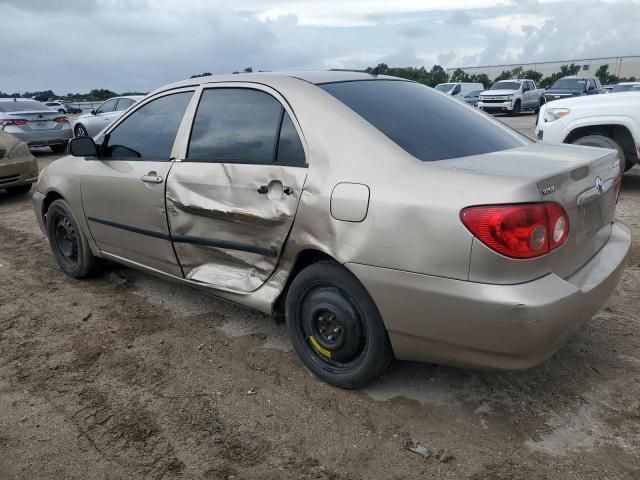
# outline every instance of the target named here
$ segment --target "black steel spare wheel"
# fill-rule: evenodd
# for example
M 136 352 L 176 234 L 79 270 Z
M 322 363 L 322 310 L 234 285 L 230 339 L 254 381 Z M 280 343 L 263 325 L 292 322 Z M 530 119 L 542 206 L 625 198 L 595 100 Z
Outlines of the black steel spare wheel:
M 335 287 L 323 285 L 317 285 L 309 288 L 305 293 L 300 305 L 300 315 L 304 337 L 315 354 L 320 366 L 334 372 L 345 371 L 357 363 L 363 352 L 366 345 L 366 332 L 358 309 L 345 294 Z
M 389 339 L 381 317 L 372 299 L 364 287 L 350 271 L 335 262 L 323 261 L 308 266 L 293 279 L 286 298 L 286 324 L 292 343 L 299 357 L 314 374 L 328 383 L 343 388 L 356 388 L 366 385 L 384 372 L 393 357 Z
M 53 254 L 62 270 L 67 274 L 75 278 L 82 278 L 96 272 L 99 266 L 99 259 L 92 254 L 87 240 L 78 225 L 67 203 L 62 198 L 52 202 L 46 213 L 46 231 Z

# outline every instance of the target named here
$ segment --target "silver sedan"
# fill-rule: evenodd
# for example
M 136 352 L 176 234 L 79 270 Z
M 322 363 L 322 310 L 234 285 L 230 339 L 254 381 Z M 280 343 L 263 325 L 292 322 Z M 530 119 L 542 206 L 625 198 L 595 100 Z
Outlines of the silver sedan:
M 40 178 L 33 198 L 36 216 L 62 269 L 71 277 L 86 277 L 100 266 L 100 257 L 150 272 L 285 319 L 293 347 L 307 367 L 321 379 L 344 388 L 360 387 L 380 375 L 393 358 L 480 367 L 514 369 L 531 367 L 554 354 L 577 327 L 602 307 L 622 276 L 631 243 L 629 229 L 614 219 L 621 178 L 617 151 L 590 147 L 537 144 L 453 98 L 419 84 L 395 78 L 348 72 L 308 72 L 213 76 L 167 86 L 148 95 L 95 139 L 84 137 L 71 140 L 70 155 L 47 166 Z
M 23 142 L 27 143 L 29 147 L 48 146 L 56 153 L 61 153 L 65 151 L 68 140 L 73 137 L 71 125 L 67 117 L 35 100 L 18 98 L 0 99 L 0 129 L 16 137 Z
M 73 132 L 76 137 L 87 136 L 93 137 L 109 125 L 126 111 L 130 107 L 143 98 L 143 96 L 124 96 L 122 97 L 115 97 L 108 100 L 92 111 L 77 118 L 74 123 Z

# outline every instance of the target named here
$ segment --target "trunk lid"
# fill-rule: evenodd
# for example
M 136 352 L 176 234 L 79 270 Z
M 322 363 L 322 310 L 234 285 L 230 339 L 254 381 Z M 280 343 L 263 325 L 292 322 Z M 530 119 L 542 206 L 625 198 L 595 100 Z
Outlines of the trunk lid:
M 56 111 L 50 110 L 33 110 L 31 111 L 10 112 L 2 114 L 4 118 L 11 119 L 22 119 L 27 120 L 28 124 L 19 126 L 26 131 L 49 130 L 59 127 L 58 123 L 54 122 L 54 119 L 61 117 L 62 115 Z
M 492 192 L 486 203 L 518 203 L 547 201 L 559 203 L 568 214 L 570 231 L 568 239 L 564 245 L 544 256 L 522 262 L 529 264 L 537 264 L 537 268 L 528 269 L 539 273 L 552 272 L 563 278 L 570 276 L 596 254 L 609 238 L 615 213 L 616 201 L 616 179 L 620 174 L 619 159 L 616 151 L 607 149 L 561 145 L 533 144 L 526 147 L 483 155 L 439 162 L 447 168 L 465 169 L 485 176 L 490 189 L 491 178 L 499 177 L 503 180 L 507 177 L 513 180 L 513 188 L 501 193 Z M 482 189 L 485 182 L 480 180 L 477 187 Z M 509 259 L 512 263 L 523 261 Z M 502 200 L 496 201 L 497 196 Z

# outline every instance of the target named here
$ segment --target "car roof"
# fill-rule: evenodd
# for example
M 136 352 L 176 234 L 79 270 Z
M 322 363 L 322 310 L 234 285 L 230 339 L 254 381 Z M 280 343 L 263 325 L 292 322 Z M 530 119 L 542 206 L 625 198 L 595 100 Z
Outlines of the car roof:
M 564 78 L 569 79 L 597 79 L 597 77 L 591 76 L 585 76 L 572 75 L 568 76 L 565 76 L 558 79 L 559 80 Z
M 359 71 L 345 70 L 332 70 L 328 71 L 299 71 L 246 73 L 215 75 L 193 78 L 173 83 L 162 87 L 150 93 L 155 93 L 178 88 L 199 85 L 204 85 L 208 83 L 231 82 L 257 82 L 266 84 L 277 83 L 278 79 L 289 78 L 294 78 L 317 85 L 329 83 L 343 82 L 363 80 L 408 80 L 385 75 L 376 75 L 369 73 Z
M 640 82 L 636 81 L 632 81 L 634 82 L 621 82 L 616 85 L 640 85 Z M 616 86 L 615 84 L 614 86 Z

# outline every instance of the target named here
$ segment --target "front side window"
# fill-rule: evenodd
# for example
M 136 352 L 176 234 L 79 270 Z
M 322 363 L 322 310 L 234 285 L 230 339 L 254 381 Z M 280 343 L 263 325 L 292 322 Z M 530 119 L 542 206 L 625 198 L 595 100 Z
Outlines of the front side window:
M 117 99 L 110 99 L 100 105 L 96 111 L 96 114 L 112 112 L 114 109 L 116 105 L 117 101 Z
M 123 111 L 129 108 L 134 102 L 134 100 L 130 99 L 122 98 L 120 99 L 119 99 L 117 104 L 116 111 Z
M 178 129 L 193 93 L 189 91 L 163 96 L 144 105 L 130 115 L 111 132 L 106 146 L 103 146 L 104 155 L 115 159 L 169 161 Z
M 281 104 L 272 96 L 262 91 L 238 88 L 217 88 L 204 91 L 197 110 L 191 134 L 187 157 L 188 161 L 258 164 L 278 164 L 278 148 L 283 148 L 280 157 L 289 161 L 296 155 L 297 144 L 294 140 L 288 124 L 283 124 L 285 131 L 282 142 L 277 145 L 278 133 L 285 112 Z
M 378 80 L 322 84 L 318 86 L 335 97 L 362 117 L 410 154 L 422 161 L 431 161 L 476 155 L 515 148 L 530 144 L 531 141 L 504 126 L 496 120 L 491 119 L 469 108 L 461 102 L 438 94 L 428 87 L 410 81 Z

